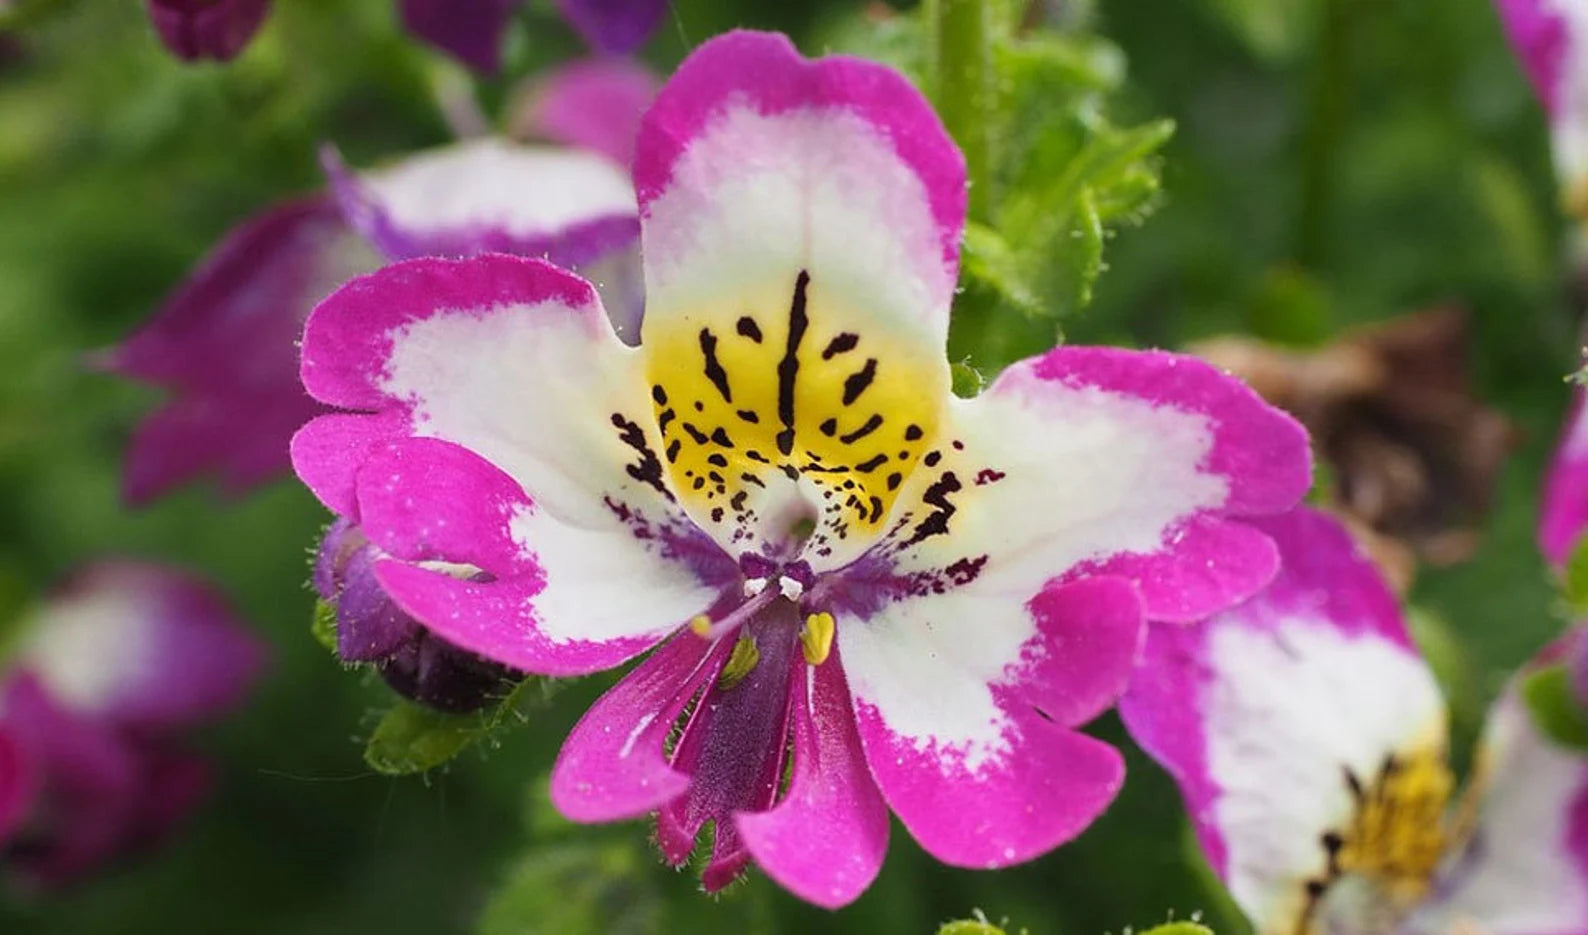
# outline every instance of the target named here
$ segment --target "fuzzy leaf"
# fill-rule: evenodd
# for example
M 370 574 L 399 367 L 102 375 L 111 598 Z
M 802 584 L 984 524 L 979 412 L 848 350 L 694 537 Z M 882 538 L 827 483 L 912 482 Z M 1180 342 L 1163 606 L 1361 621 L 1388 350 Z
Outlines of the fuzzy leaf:
M 520 935 L 531 932 L 555 932 L 564 935 L 635 935 L 663 930 L 663 906 L 646 871 L 649 859 L 628 839 L 601 844 L 571 843 L 536 848 L 514 863 L 501 887 L 490 897 L 476 926 L 476 935 Z
M 1569 673 L 1564 665 L 1553 665 L 1526 676 L 1521 683 L 1521 695 L 1533 718 L 1535 724 L 1544 735 L 1561 746 L 1578 751 L 1588 751 L 1588 712 L 1584 710 L 1573 693 Z
M 366 743 L 364 759 L 371 768 L 386 775 L 408 775 L 425 772 L 443 765 L 469 747 L 489 738 L 512 723 L 525 720 L 531 712 L 543 706 L 560 688 L 562 681 L 532 676 L 520 683 L 496 705 L 478 712 L 461 714 L 438 711 L 406 700 L 399 700 L 383 717 Z
M 1198 923 L 1189 921 L 1172 921 L 1155 926 L 1140 933 L 1140 935 L 1213 935 L 1212 929 Z

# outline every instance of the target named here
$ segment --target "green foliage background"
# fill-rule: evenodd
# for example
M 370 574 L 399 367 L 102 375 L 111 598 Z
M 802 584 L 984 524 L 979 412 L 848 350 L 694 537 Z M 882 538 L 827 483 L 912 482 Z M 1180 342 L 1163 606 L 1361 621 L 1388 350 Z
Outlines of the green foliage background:
M 8 933 L 354 933 L 744 931 L 926 932 L 977 907 L 1035 933 L 1116 931 L 1198 911 L 1220 933 L 1243 929 L 1198 865 L 1172 784 L 1134 749 L 1124 796 L 1081 840 L 1034 864 L 995 874 L 939 867 L 896 826 L 888 863 L 875 887 L 837 918 L 802 905 L 757 876 L 714 901 L 653 860 L 643 825 L 572 828 L 543 802 L 543 777 L 565 731 L 606 681 L 580 682 L 426 778 L 388 778 L 366 767 L 361 749 L 391 697 L 377 681 L 343 671 L 310 635 L 305 551 L 327 517 L 288 480 L 232 504 L 196 487 L 133 514 L 118 503 L 118 468 L 128 432 L 157 395 L 81 369 L 81 354 L 127 335 L 228 226 L 275 199 L 318 186 L 317 142 L 335 140 L 356 165 L 449 138 L 430 96 L 436 60 L 396 31 L 390 0 L 281 0 L 259 42 L 228 68 L 179 66 L 155 44 L 138 3 L 107 0 L 41 2 L 0 39 L 0 617 L 6 618 L 78 562 L 111 552 L 193 563 L 221 582 L 274 645 L 273 671 L 247 712 L 202 738 L 221 766 L 219 792 L 186 833 L 158 855 L 56 896 L 0 895 L 0 931 Z M 1557 630 L 1551 585 L 1531 539 L 1539 472 L 1563 410 L 1577 341 L 1563 291 L 1565 250 L 1540 116 L 1484 0 L 1432 4 L 1411 0 L 1100 0 L 1059 5 L 1057 32 L 999 55 L 996 195 L 972 234 L 954 352 L 982 374 L 1053 342 L 1062 328 L 1069 341 L 1168 346 L 1230 330 L 1311 346 L 1353 324 L 1448 300 L 1474 310 L 1479 387 L 1523 428 L 1526 440 L 1502 477 L 1498 508 L 1476 561 L 1422 577 L 1414 598 L 1453 675 L 1459 747 L 1510 670 Z M 681 0 L 646 56 L 665 69 L 706 36 L 737 25 L 788 30 L 808 53 L 844 48 L 886 58 L 925 76 L 932 61 L 916 28 L 878 24 L 854 1 Z M 530 5 L 511 57 L 517 73 L 575 54 L 580 47 L 544 2 Z M 500 82 L 479 88 L 488 106 L 506 95 Z M 1103 719 L 1096 731 L 1124 744 L 1117 722 Z

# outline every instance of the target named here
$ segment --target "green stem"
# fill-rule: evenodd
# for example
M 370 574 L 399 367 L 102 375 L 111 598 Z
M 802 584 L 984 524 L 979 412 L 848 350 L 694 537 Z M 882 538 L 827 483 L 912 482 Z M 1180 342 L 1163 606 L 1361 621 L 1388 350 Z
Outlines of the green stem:
M 986 219 L 989 207 L 992 154 L 991 134 L 988 119 L 993 112 L 995 87 L 991 57 L 992 13 L 988 0 L 928 0 L 933 66 L 932 81 L 938 112 L 966 158 L 971 218 Z
M 1350 12 L 1344 0 L 1325 0 L 1321 28 L 1311 80 L 1308 124 L 1304 130 L 1302 164 L 1301 195 L 1295 258 L 1305 268 L 1316 271 L 1323 260 L 1338 142 L 1345 123 L 1349 69 L 1346 61 Z

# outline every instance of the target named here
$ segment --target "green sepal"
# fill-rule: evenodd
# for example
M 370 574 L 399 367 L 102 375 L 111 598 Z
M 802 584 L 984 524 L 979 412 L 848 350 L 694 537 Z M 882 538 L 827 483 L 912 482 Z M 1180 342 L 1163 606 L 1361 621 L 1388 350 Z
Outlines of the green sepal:
M 975 919 L 953 920 L 942 924 L 937 931 L 937 935 L 1006 935 L 1006 929 L 999 925 L 995 925 L 989 921 L 978 912 Z
M 1533 672 L 1522 678 L 1520 689 L 1522 698 L 1537 728 L 1554 743 L 1571 750 L 1588 753 L 1588 714 L 1574 694 L 1569 672 L 1564 664 L 1556 664 Z
M 1562 570 L 1562 595 L 1567 605 L 1567 611 L 1573 619 L 1583 616 L 1588 613 L 1588 536 L 1582 536 L 1574 544 Z
M 385 775 L 400 776 L 426 772 L 443 765 L 471 746 L 487 740 L 512 723 L 525 720 L 535 710 L 545 705 L 565 681 L 532 676 L 517 684 L 498 704 L 476 712 L 462 714 L 439 711 L 407 700 L 399 700 L 384 714 L 366 743 L 364 758 L 370 768 Z
M 1192 921 L 1169 921 L 1145 930 L 1139 935 L 1213 935 L 1213 931 L 1208 927 Z
M 336 613 L 335 605 L 323 599 L 317 599 L 314 610 L 310 630 L 311 634 L 318 643 L 333 654 L 337 652 L 338 645 Z

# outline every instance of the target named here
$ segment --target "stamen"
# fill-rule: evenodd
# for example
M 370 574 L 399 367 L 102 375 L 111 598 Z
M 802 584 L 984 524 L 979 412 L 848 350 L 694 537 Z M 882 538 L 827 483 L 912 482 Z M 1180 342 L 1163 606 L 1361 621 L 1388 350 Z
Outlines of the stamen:
M 786 599 L 797 602 L 804 593 L 804 584 L 790 576 L 781 576 L 778 580 L 779 590 Z
M 748 578 L 743 585 L 743 592 L 746 597 L 755 597 L 765 590 L 768 584 L 768 579 L 764 577 Z
M 739 637 L 719 677 L 718 684 L 722 690 L 731 689 L 749 675 L 759 662 L 760 655 L 758 646 L 754 638 L 746 634 Z
M 829 657 L 836 627 L 835 617 L 830 612 L 820 612 L 807 615 L 804 628 L 801 630 L 800 637 L 804 657 L 811 666 L 820 665 Z
M 698 615 L 690 620 L 689 627 L 699 637 L 710 640 L 714 640 L 731 631 L 745 622 L 752 616 L 774 600 L 778 596 L 779 592 L 768 589 L 762 591 L 736 608 L 721 620 L 713 621 L 707 614 Z

